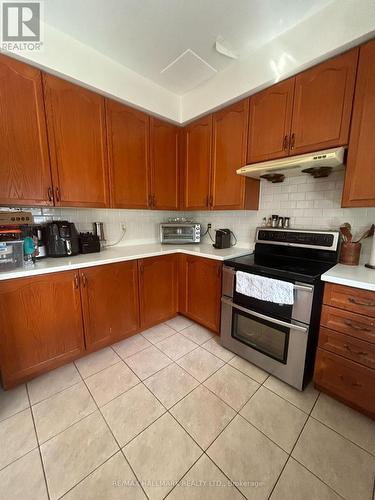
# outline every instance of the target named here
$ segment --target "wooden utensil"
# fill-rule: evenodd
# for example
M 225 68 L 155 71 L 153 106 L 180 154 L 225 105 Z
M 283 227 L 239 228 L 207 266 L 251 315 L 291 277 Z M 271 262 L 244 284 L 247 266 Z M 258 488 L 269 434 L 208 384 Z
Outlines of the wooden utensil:
M 375 226 L 373 223 L 370 228 L 364 232 L 360 238 L 355 241 L 354 242 L 354 243 L 358 243 L 360 242 L 364 239 L 368 237 L 370 237 L 374 235 L 374 230 Z

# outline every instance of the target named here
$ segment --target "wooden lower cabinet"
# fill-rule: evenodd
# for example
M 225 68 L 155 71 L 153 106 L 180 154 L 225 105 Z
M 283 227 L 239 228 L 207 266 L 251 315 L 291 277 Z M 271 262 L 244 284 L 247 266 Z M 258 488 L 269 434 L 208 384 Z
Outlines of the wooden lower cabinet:
M 79 356 L 85 349 L 79 285 L 79 278 L 78 271 L 67 271 L 5 281 L 0 281 L 0 361 L 2 380 L 5 388 L 11 387 L 43 372 L 63 364 Z
M 220 332 L 220 309 L 222 262 L 204 258 L 187 255 L 180 255 L 179 268 L 179 308 L 181 313 L 201 324 L 205 326 L 216 333 Z
M 94 350 L 131 335 L 140 329 L 138 290 L 138 275 L 137 260 L 93 267 L 80 270 L 81 295 L 85 330 L 86 350 Z

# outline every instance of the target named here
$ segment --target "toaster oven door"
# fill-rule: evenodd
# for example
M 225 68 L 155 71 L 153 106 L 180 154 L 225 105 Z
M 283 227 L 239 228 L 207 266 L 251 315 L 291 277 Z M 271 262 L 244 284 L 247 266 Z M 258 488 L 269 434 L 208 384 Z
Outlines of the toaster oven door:
M 167 225 L 161 225 L 160 232 L 161 242 L 165 244 L 170 244 L 193 243 L 197 243 L 201 240 L 198 237 L 196 230 L 195 225 L 179 225 L 169 224 Z

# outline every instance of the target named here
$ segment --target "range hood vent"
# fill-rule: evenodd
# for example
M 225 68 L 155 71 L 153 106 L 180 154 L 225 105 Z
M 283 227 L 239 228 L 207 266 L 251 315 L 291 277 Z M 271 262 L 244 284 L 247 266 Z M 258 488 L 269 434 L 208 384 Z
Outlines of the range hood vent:
M 262 178 L 270 178 L 275 177 L 275 174 L 281 174 L 286 177 L 301 175 L 309 173 L 326 171 L 328 176 L 331 171 L 342 169 L 344 167 L 345 147 L 340 147 L 302 155 L 292 156 L 285 158 L 263 162 L 250 164 L 243 167 L 237 170 L 237 174 L 257 179 Z

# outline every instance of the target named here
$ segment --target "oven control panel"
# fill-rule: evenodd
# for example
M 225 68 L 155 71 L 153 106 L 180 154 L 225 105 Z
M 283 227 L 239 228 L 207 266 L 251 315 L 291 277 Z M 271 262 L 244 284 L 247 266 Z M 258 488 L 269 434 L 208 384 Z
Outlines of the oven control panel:
M 311 247 L 315 247 L 335 250 L 337 247 L 339 236 L 338 231 L 314 231 L 292 230 L 258 228 L 256 235 L 256 243 L 265 243 L 280 244 L 292 246 Z

